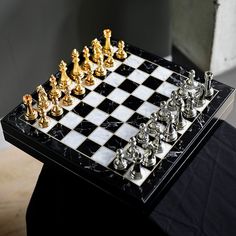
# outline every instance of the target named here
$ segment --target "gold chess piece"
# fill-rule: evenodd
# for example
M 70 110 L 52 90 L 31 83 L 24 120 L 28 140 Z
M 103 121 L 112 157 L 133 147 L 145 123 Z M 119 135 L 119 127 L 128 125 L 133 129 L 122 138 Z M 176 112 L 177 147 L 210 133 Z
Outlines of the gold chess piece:
M 73 68 L 71 72 L 71 78 L 74 80 L 76 80 L 77 76 L 78 77 L 82 79 L 84 75 L 84 71 L 82 69 L 79 64 L 79 52 L 75 49 L 74 48 L 71 55 L 73 64 Z
M 54 75 L 51 75 L 50 79 L 48 80 L 50 80 L 50 84 L 52 88 L 49 94 L 50 99 L 51 98 L 53 106 L 52 106 L 51 110 L 51 114 L 54 116 L 61 116 L 63 114 L 63 110 L 61 106 L 60 108 L 59 101 L 59 99 L 61 96 L 62 95 L 60 89 L 58 89 L 57 84 L 57 83 L 56 79 Z
M 112 49 L 109 53 L 107 58 L 104 62 L 104 63 L 107 68 L 109 68 L 113 67 L 115 62 L 113 56 L 114 54 Z
M 40 108 L 40 112 L 39 113 L 41 117 L 39 118 L 38 123 L 41 128 L 46 128 L 48 127 L 50 123 L 50 119 L 46 114 L 46 110 L 44 108 Z
M 38 114 L 37 110 L 32 107 L 32 96 L 29 94 L 25 94 L 23 97 L 23 102 L 26 107 L 26 111 L 25 116 L 24 116 L 26 120 L 31 121 L 35 120 L 38 116 Z
M 112 50 L 111 39 L 110 41 L 111 37 L 111 30 L 109 29 L 105 29 L 104 28 L 103 33 L 105 40 L 105 44 L 103 48 L 103 52 L 107 57 L 109 54 Z
M 53 97 L 57 97 L 59 99 L 61 96 L 61 91 L 58 87 L 57 85 L 57 81 L 54 75 L 51 75 L 50 80 L 49 78 L 50 84 L 50 85 L 52 88 L 49 93 L 49 97 L 52 101 Z
M 73 104 L 73 99 L 71 95 L 71 90 L 70 86 L 67 86 L 65 89 L 64 94 L 65 92 L 65 95 L 62 100 L 63 105 L 65 106 L 69 106 Z
M 95 74 L 96 76 L 101 77 L 106 76 L 107 72 L 103 62 L 103 56 L 100 56 L 98 62 L 98 66 L 95 70 Z
M 85 72 L 90 71 L 88 70 L 92 70 L 93 65 L 90 59 L 89 60 L 90 55 L 89 50 L 87 46 L 85 46 L 83 50 L 83 54 L 84 60 L 83 65 L 82 67 Z
M 62 60 L 59 65 L 59 71 L 61 72 L 61 76 L 59 85 L 61 89 L 64 89 L 70 85 L 71 85 L 72 81 L 71 80 L 67 74 L 67 64 Z
M 124 49 L 125 45 L 124 41 L 120 40 L 118 43 L 118 49 L 116 53 L 116 57 L 119 59 L 123 60 L 123 59 L 127 58 L 127 54 Z
M 93 53 L 92 59 L 96 64 L 98 61 L 100 56 L 103 55 L 102 52 L 102 47 L 100 43 L 96 37 L 92 42 L 91 45 L 92 43 Z
M 38 108 L 48 109 L 50 104 L 50 101 L 48 99 L 47 94 L 45 90 L 42 86 L 43 85 L 38 85 L 40 86 L 37 86 L 36 90 L 38 94 Z
M 95 84 L 95 79 L 91 70 L 90 70 L 87 75 L 85 79 L 85 83 L 87 86 L 91 86 Z
M 82 79 L 78 78 L 76 80 L 76 85 L 73 91 L 76 95 L 83 95 L 85 93 L 85 89 L 83 85 L 82 87 L 81 80 Z

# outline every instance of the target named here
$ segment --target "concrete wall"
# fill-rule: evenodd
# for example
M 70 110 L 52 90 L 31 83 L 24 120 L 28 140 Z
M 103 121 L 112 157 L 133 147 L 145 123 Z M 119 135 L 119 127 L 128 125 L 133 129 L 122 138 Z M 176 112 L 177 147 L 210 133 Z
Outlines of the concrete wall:
M 236 66 L 236 19 L 235 15 L 236 11 L 236 0 L 172 0 L 172 15 L 173 29 L 172 34 L 173 44 L 198 67 L 204 71 L 207 70 L 211 70 L 215 74 L 219 74 Z
M 126 41 L 152 52 L 167 57 L 170 53 L 170 30 L 169 1 L 164 0 L 134 1 L 128 1 L 122 0 L 116 1 L 102 0 L 98 1 L 92 0 L 16 0 L 0 0 L 0 56 L 1 72 L 0 87 L 0 118 L 9 111 L 21 101 L 22 95 L 35 89 L 35 86 L 41 84 L 49 78 L 50 74 L 56 72 L 58 64 L 61 59 L 69 60 L 71 50 L 74 48 L 81 50 L 84 45 L 89 44 L 93 38 L 99 36 L 105 27 L 111 27 L 114 37 L 121 38 Z

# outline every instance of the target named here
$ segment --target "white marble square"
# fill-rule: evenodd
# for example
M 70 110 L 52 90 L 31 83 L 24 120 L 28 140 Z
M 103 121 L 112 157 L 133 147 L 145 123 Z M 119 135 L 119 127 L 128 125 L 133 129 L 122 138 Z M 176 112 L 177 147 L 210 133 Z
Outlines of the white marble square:
M 134 113 L 132 110 L 122 105 L 119 106 L 115 109 L 111 115 L 119 120 L 120 120 L 124 122 L 128 120 Z
M 162 142 L 163 152 L 158 154 L 157 155 L 158 158 L 163 159 L 167 154 L 173 146 L 165 142 Z
M 98 126 L 104 122 L 108 117 L 109 115 L 106 113 L 95 108 L 95 109 L 90 112 L 86 117 L 86 121 L 87 120 Z
M 114 46 L 113 47 L 113 52 L 115 53 L 118 49 L 118 47 Z
M 161 66 L 158 66 L 152 73 L 151 75 L 154 77 L 159 79 L 163 81 L 167 80 L 172 74 L 174 72 Z
M 93 107 L 95 107 L 99 105 L 105 98 L 105 97 L 97 93 L 97 92 L 92 91 L 82 100 L 86 103 L 92 106 Z
M 115 87 L 118 87 L 126 78 L 124 76 L 117 74 L 119 73 L 114 72 L 110 74 L 109 74 L 105 80 L 104 81 L 109 84 Z
M 134 70 L 128 77 L 129 79 L 137 83 L 141 84 L 149 77 L 149 73 L 148 75 L 147 73 L 142 71 L 138 69 Z
M 139 85 L 134 91 L 132 94 L 136 97 L 140 98 L 142 100 L 146 101 L 154 92 L 155 91 L 145 86 L 141 85 Z
M 48 127 L 46 128 L 41 128 L 38 123 L 38 119 L 33 125 L 34 127 L 45 133 L 48 133 L 57 123 L 58 122 L 50 117 L 49 118 L 50 122 Z
M 101 145 L 103 145 L 111 138 L 113 134 L 109 131 L 101 127 L 97 127 L 89 136 L 88 138 L 97 143 Z
M 145 60 L 142 58 L 138 56 L 131 54 L 123 63 L 134 68 L 138 68 Z
M 74 129 L 83 119 L 83 118 L 73 112 L 69 111 L 71 112 L 69 112 L 58 122 L 65 126 L 71 129 Z
M 81 144 L 85 141 L 86 137 L 83 135 L 73 130 L 69 132 L 61 141 L 61 142 L 74 149 L 78 148 L 80 144 Z
M 127 141 L 129 141 L 129 139 L 137 134 L 139 130 L 136 128 L 126 123 L 125 123 L 116 131 L 116 135 L 123 139 Z
M 114 160 L 115 156 L 115 152 L 114 152 L 111 150 L 107 148 L 102 146 L 103 147 L 100 147 L 98 151 L 92 156 L 92 159 L 98 163 L 106 167 Z
M 114 61 L 114 66 L 110 68 L 106 68 L 110 71 L 114 71 L 123 63 L 121 61 L 115 60 Z
M 124 177 L 126 178 L 135 184 L 139 186 L 141 186 L 145 180 L 146 180 L 149 175 L 150 175 L 151 171 L 141 166 L 141 170 L 142 178 L 139 180 L 133 180 L 130 175 L 130 173 L 132 169 L 133 166 L 132 165 L 126 173 L 125 173 Z
M 178 87 L 167 82 L 164 82 L 157 88 L 156 92 L 157 92 L 166 96 L 169 97 L 171 96 L 171 92 L 177 90 Z
M 73 109 L 80 103 L 80 100 L 77 98 L 73 96 L 72 97 L 73 101 L 72 105 L 68 106 L 63 105 L 62 100 L 61 98 L 60 103 L 60 105 L 67 110 L 71 111 Z
M 99 85 L 101 84 L 102 80 L 96 77 L 94 77 L 95 81 L 95 84 L 90 86 L 88 86 L 83 83 L 83 87 L 84 86 L 87 88 L 85 89 L 93 90 Z
M 138 109 L 137 112 L 142 115 L 146 117 L 150 118 L 150 116 L 153 112 L 157 112 L 159 109 L 158 107 L 148 102 L 144 102 Z
M 108 96 L 109 99 L 116 102 L 116 103 L 120 104 L 124 102 L 130 95 L 127 91 L 126 93 L 125 91 L 118 88 L 117 88 L 111 92 Z

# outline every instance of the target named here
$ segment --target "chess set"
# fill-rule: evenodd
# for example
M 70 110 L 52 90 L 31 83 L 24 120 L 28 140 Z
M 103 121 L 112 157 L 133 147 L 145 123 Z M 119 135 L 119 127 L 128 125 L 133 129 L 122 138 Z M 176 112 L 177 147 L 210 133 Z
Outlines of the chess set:
M 71 63 L 60 62 L 58 72 L 50 76 L 49 80 L 42 85 L 37 86 L 36 91 L 23 96 L 23 101 L 1 120 L 5 139 L 44 163 L 57 164 L 74 173 L 94 185 L 118 198 L 134 205 L 147 206 L 163 191 L 174 176 L 178 173 L 181 166 L 188 160 L 195 149 L 203 142 L 205 137 L 219 119 L 223 119 L 232 106 L 234 95 L 234 89 L 213 79 L 213 74 L 208 71 L 201 77 L 196 76 L 194 70 L 189 71 L 180 66 L 128 44 L 111 38 L 111 30 L 106 28 L 103 32 L 103 38 L 93 40 L 90 47 L 85 46 L 81 54 L 75 49 L 71 52 Z

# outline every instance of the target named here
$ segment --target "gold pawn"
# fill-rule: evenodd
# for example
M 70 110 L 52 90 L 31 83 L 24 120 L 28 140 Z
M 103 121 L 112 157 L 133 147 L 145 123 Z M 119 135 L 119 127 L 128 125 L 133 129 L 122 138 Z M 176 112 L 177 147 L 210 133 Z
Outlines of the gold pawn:
M 104 63 L 107 68 L 109 68 L 113 67 L 115 62 L 113 56 L 114 55 L 113 51 L 110 51 L 108 56 L 106 60 L 105 59 Z
M 41 128 L 46 128 L 48 127 L 50 122 L 50 118 L 46 115 L 46 110 L 42 108 L 40 108 L 40 112 L 39 113 L 41 117 L 39 118 L 38 123 Z
M 26 111 L 25 116 L 24 116 L 26 120 L 31 121 L 35 120 L 38 116 L 38 114 L 37 110 L 32 107 L 32 96 L 29 94 L 25 94 L 23 97 L 23 102 L 26 107 L 27 110 Z
M 67 74 L 67 64 L 62 60 L 59 65 L 59 71 L 61 72 L 61 76 L 59 85 L 61 89 L 67 89 L 65 88 L 69 86 L 70 84 L 71 86 L 72 81 L 71 80 Z
M 38 94 L 38 108 L 48 109 L 50 104 L 50 101 L 48 99 L 47 94 L 45 90 L 42 86 L 43 85 L 38 85 L 40 86 L 37 86 L 36 90 Z
M 91 70 L 90 70 L 87 75 L 85 81 L 85 83 L 87 86 L 91 86 L 95 84 L 95 79 L 93 75 Z
M 117 58 L 122 60 L 127 58 L 127 54 L 124 49 L 125 46 L 124 41 L 120 40 L 118 43 L 118 49 L 116 53 L 116 56 Z
M 92 43 L 93 53 L 92 59 L 96 64 L 98 61 L 100 56 L 103 55 L 102 52 L 102 47 L 100 43 L 97 39 L 96 37 L 92 42 L 91 45 Z
M 77 50 L 75 49 L 73 49 L 71 56 L 73 64 L 73 68 L 71 72 L 71 78 L 74 80 L 76 80 L 77 77 L 82 78 L 83 78 L 84 74 L 84 73 L 79 64 L 79 54 Z
M 104 28 L 103 33 L 105 40 L 105 44 L 103 48 L 103 52 L 107 57 L 112 50 L 112 47 L 110 39 L 111 39 L 111 30 L 109 29 L 105 29 Z
M 89 60 L 90 55 L 89 50 L 87 46 L 85 46 L 83 50 L 83 54 L 84 60 L 82 67 L 85 72 L 87 72 L 92 69 L 93 65 L 90 59 Z
M 101 77 L 106 76 L 107 72 L 105 66 L 104 68 L 103 58 L 104 57 L 100 56 L 98 62 L 98 66 L 95 71 L 95 75 L 99 77 Z
M 82 85 L 81 83 L 81 79 L 79 78 L 77 78 L 76 81 L 76 86 L 73 91 L 75 93 L 73 94 L 79 95 L 83 95 L 85 93 L 85 89 Z
M 58 87 L 57 85 L 57 81 L 54 75 L 51 75 L 50 80 L 49 78 L 50 84 L 50 85 L 52 88 L 49 93 L 49 97 L 52 101 L 53 97 L 57 97 L 59 99 L 61 96 L 61 91 Z
M 51 109 L 51 112 L 52 116 L 61 116 L 63 113 L 63 108 L 59 106 L 59 103 L 58 98 L 59 97 L 56 96 L 52 97 L 52 101 L 53 105 Z
M 65 95 L 62 100 L 62 102 L 64 106 L 68 106 L 72 105 L 73 101 L 73 99 L 71 95 L 70 96 L 71 92 L 70 86 L 67 86 L 65 89 Z

